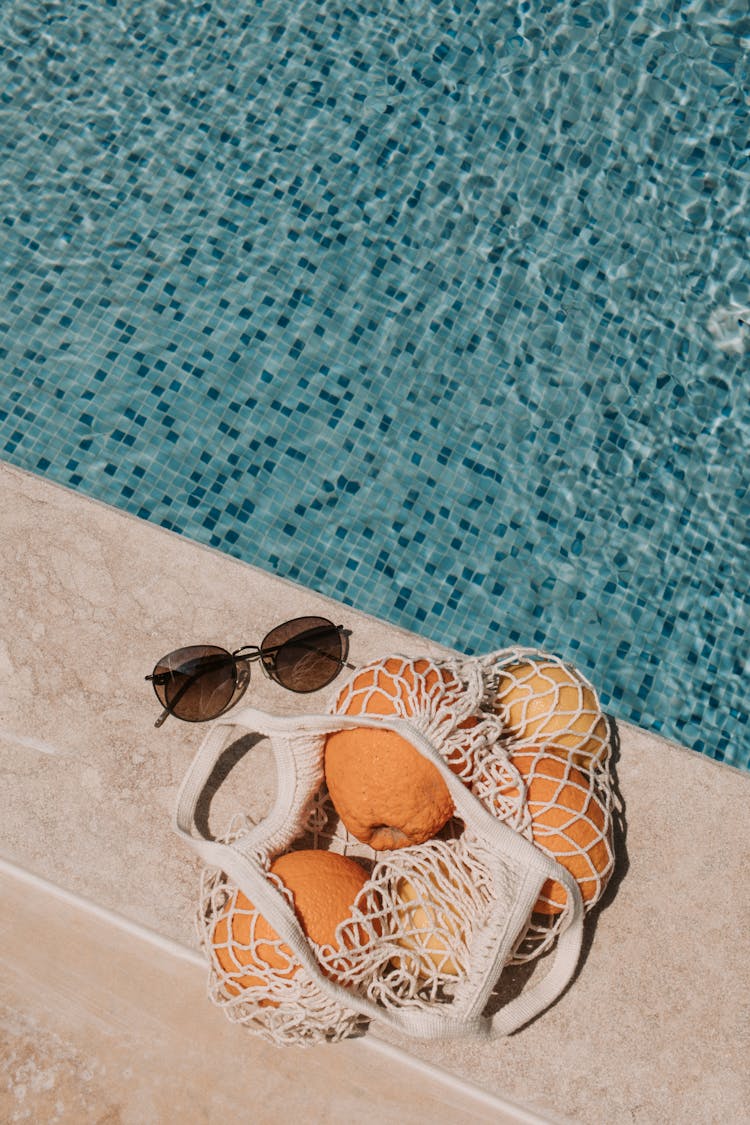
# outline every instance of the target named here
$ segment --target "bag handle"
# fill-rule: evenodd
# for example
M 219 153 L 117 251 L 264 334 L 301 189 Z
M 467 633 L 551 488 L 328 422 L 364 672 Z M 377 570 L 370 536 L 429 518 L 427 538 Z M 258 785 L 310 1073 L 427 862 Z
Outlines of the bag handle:
M 573 976 L 582 948 L 584 913 L 582 895 L 577 882 L 568 870 L 530 841 L 493 815 L 450 769 L 427 739 L 407 719 L 392 723 L 441 773 L 451 793 L 457 811 L 465 821 L 477 827 L 480 821 L 485 837 L 497 844 L 500 853 L 517 860 L 526 872 L 523 886 L 518 890 L 512 912 L 506 921 L 505 939 L 498 944 L 492 969 L 487 972 L 485 986 L 474 999 L 468 1015 L 479 1019 L 484 1034 L 493 1037 L 507 1035 L 521 1027 L 543 1011 L 561 994 Z M 550 968 L 543 979 L 506 1004 L 494 1017 L 480 1017 L 513 945 L 528 920 L 542 886 L 549 878 L 562 885 L 566 891 L 569 916 L 558 936 Z M 356 719 L 361 722 L 366 716 L 359 715 Z M 376 721 L 365 725 L 380 725 Z
M 575 895 L 570 895 L 570 888 L 566 887 L 572 907 L 573 915 L 568 925 L 558 936 L 552 965 L 542 980 L 510 1001 L 499 1011 L 487 1020 L 486 1033 L 493 1037 L 505 1036 L 519 1029 L 549 1007 L 563 992 L 571 980 L 580 956 L 583 933 L 583 906 L 579 888 L 575 885 Z
M 278 853 L 285 851 L 296 836 L 296 825 L 310 793 L 318 790 L 323 779 L 322 748 L 317 745 L 293 748 L 292 743 L 303 739 L 308 744 L 307 726 L 300 730 L 299 724 L 289 717 L 273 715 L 253 708 L 244 708 L 234 711 L 231 719 L 215 721 L 194 758 L 182 783 L 174 816 L 174 829 L 201 855 L 201 837 L 195 835 L 197 805 L 215 766 L 228 743 L 228 732 L 234 728 L 238 732 L 250 732 L 271 738 L 276 776 L 276 792 L 273 804 L 261 823 L 246 832 L 234 846 L 247 853 L 258 851 Z
M 322 974 L 312 949 L 294 913 L 281 893 L 268 879 L 264 868 L 251 845 L 256 831 L 252 831 L 230 844 L 208 838 L 196 832 L 196 813 L 198 802 L 216 764 L 227 745 L 227 730 L 239 728 L 270 736 L 274 733 L 289 732 L 289 720 L 248 708 L 235 713 L 231 722 L 218 721 L 213 725 L 196 753 L 180 788 L 174 814 L 174 829 L 208 866 L 218 868 L 249 898 L 316 981 L 319 987 L 341 1006 L 373 1016 L 370 1003 L 361 1000 Z M 291 794 L 282 792 L 282 806 Z M 284 771 L 279 769 L 281 783 Z M 278 799 L 274 809 L 279 809 Z

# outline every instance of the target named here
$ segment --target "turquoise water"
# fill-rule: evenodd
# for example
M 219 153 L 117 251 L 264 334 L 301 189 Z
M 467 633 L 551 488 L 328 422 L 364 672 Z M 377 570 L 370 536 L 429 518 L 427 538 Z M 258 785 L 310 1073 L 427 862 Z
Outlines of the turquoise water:
M 750 767 L 746 691 L 748 623 L 748 374 L 750 355 L 750 22 L 745 3 L 503 3 L 29 3 L 11 0 L 0 8 L 0 262 L 0 457 L 458 648 L 479 652 L 513 642 L 549 647 L 587 670 L 613 713 L 737 765 Z

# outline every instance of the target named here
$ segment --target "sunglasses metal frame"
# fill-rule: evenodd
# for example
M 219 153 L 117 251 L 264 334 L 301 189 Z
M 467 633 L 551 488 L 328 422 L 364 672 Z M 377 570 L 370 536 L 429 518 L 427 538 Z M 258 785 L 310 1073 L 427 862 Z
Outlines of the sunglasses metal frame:
M 278 655 L 285 647 L 299 642 L 306 635 L 304 629 L 298 636 L 292 635 L 274 646 L 264 647 L 265 639 L 260 645 L 250 644 L 231 651 L 220 646 L 206 645 L 231 661 L 234 689 L 231 697 L 225 706 L 215 714 L 200 719 L 188 719 L 176 714 L 174 707 L 181 695 L 193 686 L 200 673 L 186 680 L 185 684 L 179 689 L 177 697 L 169 705 L 159 696 L 158 688 L 169 683 L 172 673 L 166 672 L 160 674 L 155 670 L 172 656 L 194 646 L 183 646 L 168 653 L 157 662 L 152 673 L 145 676 L 145 680 L 151 681 L 156 695 L 164 710 L 154 723 L 155 727 L 160 727 L 170 715 L 187 722 L 209 721 L 218 718 L 235 705 L 244 693 L 250 681 L 250 664 L 259 662 L 265 675 L 285 689 L 300 694 L 320 690 L 332 682 L 344 667 L 351 669 L 356 667 L 348 662 L 348 639 L 351 635 L 351 630 L 322 618 L 295 618 L 283 623 L 268 632 L 267 637 L 287 625 L 294 625 L 296 621 L 314 620 L 320 623 L 317 628 L 330 629 L 338 633 L 341 639 L 341 657 L 336 659 L 339 668 L 330 678 L 318 686 L 308 689 L 296 689 L 282 682 L 276 671 L 276 662 Z M 203 658 L 208 661 L 210 656 Z

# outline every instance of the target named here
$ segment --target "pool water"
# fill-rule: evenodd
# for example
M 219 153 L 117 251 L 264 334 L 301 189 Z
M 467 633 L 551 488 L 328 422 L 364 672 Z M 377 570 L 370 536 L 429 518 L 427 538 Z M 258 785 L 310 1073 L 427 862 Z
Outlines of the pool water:
M 401 2 L 47 2 L 8 1 L 0 14 L 1 259 L 4 291 L 0 314 L 0 457 L 455 647 L 477 652 L 517 642 L 555 650 L 590 673 L 612 713 L 739 766 L 750 767 L 746 681 L 748 626 L 748 371 L 750 359 L 750 20 L 745 3 Z

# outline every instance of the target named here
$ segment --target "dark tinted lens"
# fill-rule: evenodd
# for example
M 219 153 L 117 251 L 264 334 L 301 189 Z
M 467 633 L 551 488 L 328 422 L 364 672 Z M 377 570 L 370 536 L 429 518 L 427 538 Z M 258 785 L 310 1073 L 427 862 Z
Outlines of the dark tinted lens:
M 318 690 L 333 680 L 340 671 L 346 658 L 346 638 L 343 631 L 324 618 L 306 617 L 287 622 L 270 632 L 263 641 L 261 651 L 264 665 L 269 673 L 279 684 L 292 691 L 302 693 Z
M 236 664 L 231 654 L 222 648 L 204 645 L 184 648 L 169 654 L 156 665 L 153 675 L 153 683 L 158 698 L 171 713 L 182 720 L 193 722 L 203 721 L 217 717 L 228 706 L 234 695 L 237 682 Z

